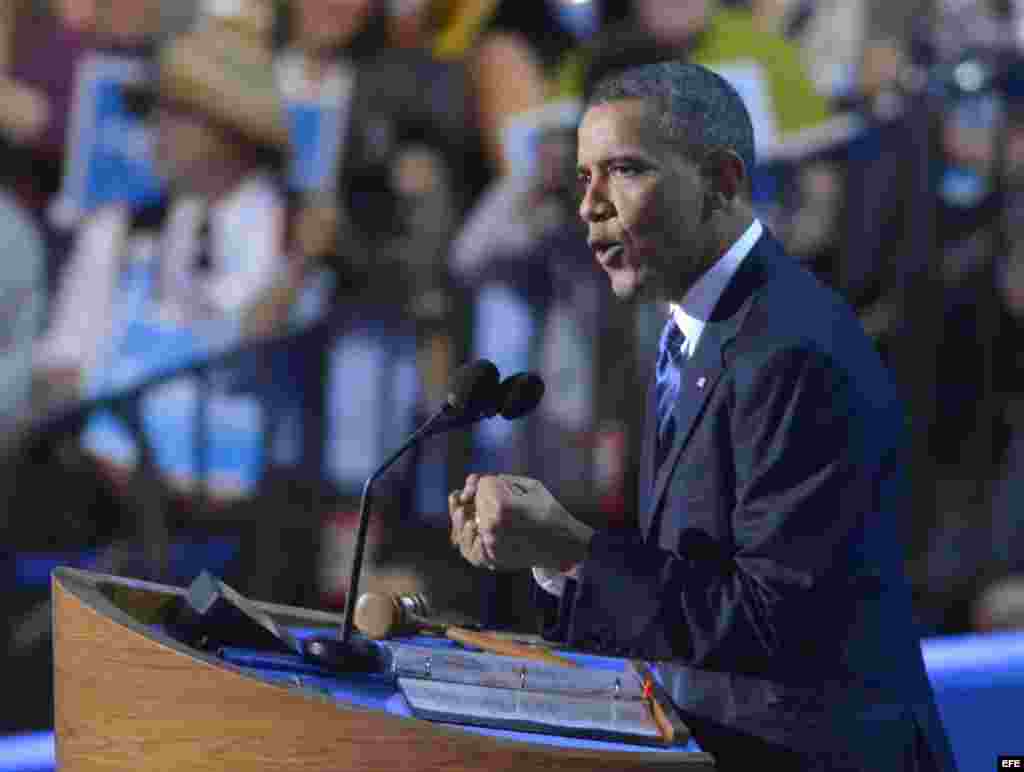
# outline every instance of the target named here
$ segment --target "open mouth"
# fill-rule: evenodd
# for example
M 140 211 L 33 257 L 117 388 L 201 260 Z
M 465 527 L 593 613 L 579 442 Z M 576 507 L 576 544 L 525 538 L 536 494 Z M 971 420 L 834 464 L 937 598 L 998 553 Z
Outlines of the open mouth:
M 594 244 L 592 248 L 597 259 L 602 265 L 606 266 L 615 262 L 621 257 L 625 250 L 624 245 L 619 242 L 602 242 Z

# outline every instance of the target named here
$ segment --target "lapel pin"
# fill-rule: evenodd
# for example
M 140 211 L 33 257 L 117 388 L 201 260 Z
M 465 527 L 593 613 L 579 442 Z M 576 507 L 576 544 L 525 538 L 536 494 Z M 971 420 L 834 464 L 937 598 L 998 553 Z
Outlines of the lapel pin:
M 696 384 L 699 389 L 703 389 L 705 387 L 706 383 L 707 382 L 705 377 L 701 377 L 697 380 Z

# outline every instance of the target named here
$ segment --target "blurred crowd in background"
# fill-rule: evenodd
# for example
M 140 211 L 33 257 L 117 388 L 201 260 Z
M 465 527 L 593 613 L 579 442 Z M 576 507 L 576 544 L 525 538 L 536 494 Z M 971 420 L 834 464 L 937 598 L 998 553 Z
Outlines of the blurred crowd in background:
M 241 544 L 223 577 L 247 596 L 338 609 L 346 595 L 360 494 L 366 478 L 445 398 L 454 369 L 476 357 L 489 357 L 504 375 L 535 370 L 547 383 L 541 407 L 523 420 L 490 419 L 469 430 L 429 438 L 376 484 L 363 588 L 421 592 L 497 626 L 531 627 L 526 576 L 479 574 L 448 547 L 446 496 L 473 470 L 537 476 L 574 513 L 597 527 L 630 527 L 645 389 L 665 308 L 618 305 L 591 255 L 576 211 L 575 130 L 587 92 L 602 75 L 628 65 L 678 57 L 710 66 L 736 85 L 752 113 L 760 161 L 752 173 L 755 209 L 798 258 L 853 305 L 903 388 L 914 440 L 913 499 L 902 524 L 922 630 L 934 634 L 1024 626 L 1024 234 L 1017 212 L 1024 203 L 1024 3 L 1002 0 L 321 0 L 5 0 L 0 9 L 0 430 L 5 555 L 92 549 L 96 569 L 167 581 L 173 544 L 225 534 Z M 35 639 L 15 612 L 8 629 L 11 650 Z M 141 382 L 187 368 L 125 398 Z M 69 421 L 46 421 L 89 404 Z

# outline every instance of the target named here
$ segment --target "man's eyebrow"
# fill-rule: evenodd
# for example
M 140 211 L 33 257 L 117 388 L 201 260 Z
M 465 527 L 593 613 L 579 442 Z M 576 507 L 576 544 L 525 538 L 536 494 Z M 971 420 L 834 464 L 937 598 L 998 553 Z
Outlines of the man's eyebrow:
M 606 167 L 616 163 L 627 163 L 649 165 L 654 162 L 644 154 L 628 152 L 624 152 L 600 159 L 592 164 L 593 166 Z M 588 167 L 583 164 L 577 164 L 577 172 L 585 171 Z

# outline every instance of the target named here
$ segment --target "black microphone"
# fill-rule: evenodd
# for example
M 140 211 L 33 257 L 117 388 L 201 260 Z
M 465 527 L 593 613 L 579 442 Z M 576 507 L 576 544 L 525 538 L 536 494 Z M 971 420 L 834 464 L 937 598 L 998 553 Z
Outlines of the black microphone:
M 386 651 L 372 642 L 352 639 L 354 614 L 368 525 L 372 485 L 401 455 L 430 433 L 438 422 L 445 424 L 445 430 L 457 427 L 443 423 L 446 418 L 456 422 L 468 416 L 482 416 L 489 412 L 493 415 L 503 396 L 498 368 L 487 359 L 480 359 L 460 368 L 453 378 L 453 383 L 444 405 L 434 414 L 366 480 L 362 494 L 359 523 L 354 549 L 352 570 L 346 601 L 342 631 L 338 639 L 311 638 L 303 642 L 303 651 L 310 658 L 332 667 L 358 672 L 380 672 L 388 668 Z
M 521 372 L 504 379 L 489 398 L 458 412 L 454 412 L 438 421 L 425 431 L 427 436 L 466 427 L 485 419 L 500 415 L 509 421 L 523 416 L 535 409 L 543 396 L 545 385 L 537 374 Z
M 517 419 L 533 411 L 539 404 L 545 392 L 545 385 L 540 376 L 534 373 L 519 373 L 505 379 L 501 384 L 502 392 L 502 405 L 499 412 L 502 417 L 508 420 Z
M 480 359 L 459 369 L 453 379 L 453 385 L 449 392 L 443 412 L 460 414 L 474 413 L 486 410 L 500 398 L 500 378 L 498 369 L 490 360 Z

